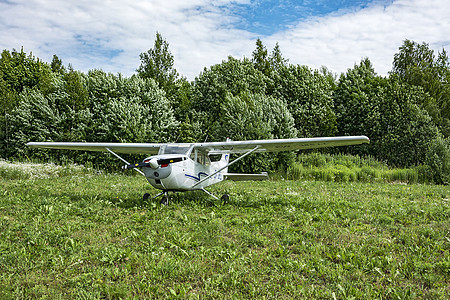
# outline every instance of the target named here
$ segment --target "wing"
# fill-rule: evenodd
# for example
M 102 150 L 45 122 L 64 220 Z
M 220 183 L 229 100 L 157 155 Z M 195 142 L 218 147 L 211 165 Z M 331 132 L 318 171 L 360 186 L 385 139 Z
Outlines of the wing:
M 271 152 L 288 151 L 310 149 L 318 148 L 339 146 L 356 145 L 370 142 L 369 138 L 365 136 L 346 136 L 344 137 L 328 137 L 306 138 L 282 139 L 259 140 L 237 141 L 220 142 L 198 143 L 194 144 L 194 148 L 198 149 L 209 154 L 232 153 L 244 153 L 257 147 L 259 148 L 254 152 Z
M 63 149 L 71 150 L 94 151 L 106 152 L 107 148 L 114 152 L 121 153 L 146 154 L 157 154 L 161 146 L 166 144 L 150 143 L 95 143 L 73 142 L 31 142 L 26 145 L 35 148 Z

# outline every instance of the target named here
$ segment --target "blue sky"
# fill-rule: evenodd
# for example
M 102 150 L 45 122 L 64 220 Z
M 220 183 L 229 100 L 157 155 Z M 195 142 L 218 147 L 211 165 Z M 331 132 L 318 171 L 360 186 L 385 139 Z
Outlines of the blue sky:
M 236 58 L 250 57 L 257 38 L 261 39 L 270 52 L 278 41 L 284 57 L 291 63 L 305 65 L 314 69 L 325 66 L 336 74 L 344 72 L 368 56 L 378 73 L 385 76 L 391 69 L 393 57 L 405 39 L 428 43 L 433 50 L 448 49 L 450 42 L 450 0 L 373 0 L 301 1 L 283 0 L 279 1 L 261 0 L 135 0 L 131 1 L 115 0 L 79 0 L 75 1 L 59 0 L 0 0 L 0 49 L 19 49 L 23 46 L 25 50 L 46 61 L 50 62 L 54 53 L 67 65 L 71 63 L 74 68 L 85 72 L 94 68 L 131 77 L 139 66 L 139 54 L 146 51 L 153 46 L 156 32 L 160 32 L 169 43 L 169 47 L 175 58 L 175 66 L 181 74 L 192 80 L 206 67 L 219 63 L 230 55 Z
M 286 0 L 282 1 L 261 0 L 253 1 L 248 4 L 241 4 L 234 13 L 240 18 L 236 25 L 239 29 L 247 30 L 262 36 L 268 36 L 287 29 L 297 24 L 301 21 L 313 17 L 322 17 L 331 14 L 343 14 L 349 11 L 356 11 L 366 7 L 375 1 L 354 0 L 316 1 L 298 1 Z M 385 0 L 386 5 L 392 1 Z M 377 3 L 381 3 L 379 0 Z

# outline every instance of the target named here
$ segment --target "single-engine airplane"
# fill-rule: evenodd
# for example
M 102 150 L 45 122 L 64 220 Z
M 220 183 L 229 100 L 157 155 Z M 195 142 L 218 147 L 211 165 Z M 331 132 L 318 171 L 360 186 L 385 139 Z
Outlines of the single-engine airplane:
M 260 174 L 244 174 L 228 173 L 228 167 L 252 153 L 261 152 L 274 152 L 299 150 L 369 143 L 369 138 L 365 136 L 347 136 L 343 137 L 326 137 L 260 140 L 232 141 L 228 139 L 224 142 L 184 143 L 99 143 L 77 142 L 29 142 L 27 146 L 38 148 L 63 149 L 89 151 L 98 151 L 109 152 L 125 163 L 122 169 L 133 169 L 145 176 L 148 182 L 155 188 L 163 191 L 153 198 L 163 195 L 161 203 L 167 205 L 168 201 L 168 192 L 200 190 L 217 199 L 219 199 L 204 188 L 228 178 L 232 180 L 262 180 L 268 178 L 268 174 L 264 172 Z M 140 163 L 131 164 L 121 157 L 117 153 L 145 154 L 150 155 Z M 242 155 L 230 162 L 230 155 L 237 153 Z M 143 197 L 146 201 L 151 195 L 147 193 Z M 225 200 L 229 197 L 225 194 L 221 198 Z

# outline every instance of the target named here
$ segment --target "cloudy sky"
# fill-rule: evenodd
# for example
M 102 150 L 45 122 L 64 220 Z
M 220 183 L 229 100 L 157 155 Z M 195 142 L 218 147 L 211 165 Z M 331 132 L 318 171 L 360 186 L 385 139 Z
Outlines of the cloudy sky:
M 305 65 L 314 68 L 325 66 L 337 74 L 344 72 L 365 57 L 369 57 L 378 74 L 385 75 L 391 69 L 393 57 L 405 39 L 428 43 L 433 50 L 450 50 L 450 0 L 301 0 L 297 1 L 289 0 L 159 0 L 0 0 L 0 49 L 19 50 L 23 45 L 24 51 L 50 62 L 54 53 L 67 65 L 71 63 L 74 68 L 85 72 L 94 68 L 127 76 L 132 75 L 140 64 L 139 54 L 153 47 L 156 31 L 160 32 L 169 43 L 169 47 L 175 58 L 175 69 L 192 81 L 206 67 L 219 63 L 230 55 L 236 58 L 250 57 L 255 47 L 256 38 L 260 38 L 269 50 L 278 42 L 284 57 L 291 63 Z

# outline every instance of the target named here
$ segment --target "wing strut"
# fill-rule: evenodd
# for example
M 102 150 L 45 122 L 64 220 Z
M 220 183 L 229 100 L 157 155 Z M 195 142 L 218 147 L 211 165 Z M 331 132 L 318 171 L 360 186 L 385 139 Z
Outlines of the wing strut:
M 231 162 L 226 165 L 213 173 L 206 177 L 194 184 L 191 188 L 195 187 L 196 186 L 210 178 L 226 168 L 238 161 L 255 151 L 260 147 L 259 145 L 247 152 Z
M 128 165 L 129 165 L 131 164 L 117 154 L 111 150 L 109 148 L 105 147 L 106 150 L 115 156 Z M 136 168 L 133 169 L 135 170 L 141 174 L 145 176 L 145 174 L 140 170 Z

